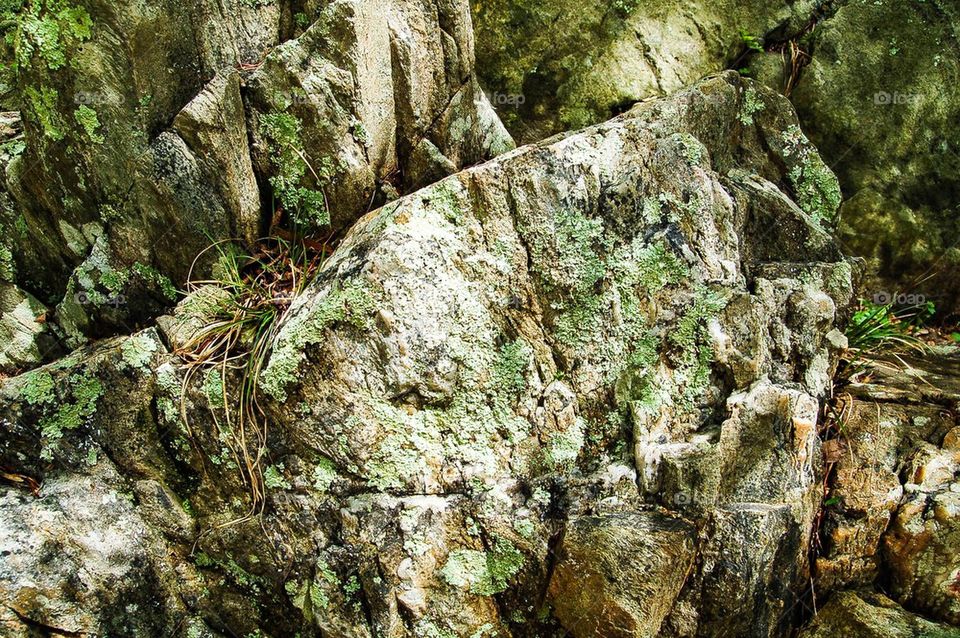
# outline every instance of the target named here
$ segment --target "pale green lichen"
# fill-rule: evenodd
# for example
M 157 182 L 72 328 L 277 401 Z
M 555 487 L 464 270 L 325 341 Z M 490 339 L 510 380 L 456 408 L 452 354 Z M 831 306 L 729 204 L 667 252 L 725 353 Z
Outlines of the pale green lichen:
M 548 465 L 556 470 L 569 467 L 575 463 L 585 443 L 585 422 L 579 416 L 572 425 L 565 431 L 556 433 L 548 438 L 545 455 Z
M 221 368 L 218 366 L 206 370 L 204 377 L 203 390 L 210 407 L 216 409 L 225 407 L 225 398 L 223 373 Z
M 12 282 L 15 280 L 16 270 L 16 265 L 14 260 L 12 251 L 6 245 L 0 245 L 0 280 L 8 282 Z
M 268 364 L 261 374 L 260 389 L 281 402 L 287 398 L 286 387 L 296 379 L 296 371 L 305 356 L 305 347 L 323 342 L 325 329 L 339 323 L 349 324 L 358 329 L 365 328 L 376 309 L 376 301 L 367 283 L 355 278 L 333 287 L 325 297 L 306 311 L 294 316 L 281 332 Z
M 69 61 L 75 63 L 76 57 L 69 55 L 69 51 L 90 38 L 92 34 L 93 21 L 87 11 L 82 7 L 73 7 L 65 0 L 35 0 L 27 4 L 20 14 L 19 34 L 17 40 L 17 59 L 20 66 L 27 67 L 36 53 L 50 70 L 56 70 L 65 66 Z
M 684 157 L 689 165 L 694 166 L 698 165 L 702 162 L 705 152 L 705 148 L 701 142 L 695 137 L 688 133 L 676 133 L 671 137 L 679 146 Z
M 53 377 L 47 371 L 32 371 L 23 375 L 20 379 L 20 385 L 19 389 L 21 397 L 31 406 L 39 406 L 56 401 L 55 384 Z
M 339 479 L 339 475 L 333 463 L 327 459 L 320 459 L 314 469 L 313 474 L 313 486 L 319 493 L 327 493 L 335 481 Z
M 299 582 L 295 581 L 288 581 L 284 586 L 293 606 L 302 612 L 307 622 L 312 622 L 330 606 L 329 590 L 340 586 L 340 581 L 336 574 L 323 559 L 319 559 L 314 575 L 311 580 Z
M 754 123 L 754 115 L 762 111 L 766 106 L 755 89 L 750 87 L 744 91 L 743 100 L 738 117 L 739 121 L 745 126 L 752 126 Z
M 793 188 L 798 206 L 816 222 L 822 225 L 827 225 L 836 221 L 842 199 L 842 195 L 838 179 L 824 162 L 809 142 L 798 126 L 794 125 L 783 133 L 784 148 L 783 153 L 788 165 L 788 177 Z
M 105 391 L 99 380 L 89 374 L 78 372 L 71 375 L 68 380 L 68 395 L 61 398 L 59 404 L 54 406 L 51 402 L 45 402 L 46 408 L 39 424 L 43 440 L 43 449 L 40 456 L 46 460 L 52 460 L 57 441 L 63 437 L 65 431 L 79 429 L 95 414 L 98 401 Z
M 98 145 L 103 143 L 106 139 L 98 132 L 101 126 L 97 112 L 93 109 L 85 105 L 82 105 L 75 110 L 74 115 L 75 119 L 81 126 L 86 134 L 87 138 L 93 143 Z
M 147 370 L 155 352 L 158 350 L 158 343 L 149 335 L 145 334 L 141 334 L 130 337 L 121 344 L 121 354 L 122 360 L 125 365 L 138 370 Z
M 467 589 L 475 594 L 489 596 L 505 591 L 509 586 L 509 582 L 520 570 L 524 563 L 524 556 L 513 544 L 504 539 L 498 538 L 490 551 L 481 551 L 469 549 L 456 550 L 450 553 L 440 573 L 446 582 L 456 587 Z
M 64 140 L 65 135 L 65 126 L 58 107 L 58 94 L 56 90 L 48 87 L 41 87 L 27 86 L 23 93 L 26 103 L 39 124 L 44 136 L 54 141 Z
M 263 475 L 264 485 L 270 489 L 281 489 L 286 490 L 291 489 L 291 485 L 283 475 L 284 467 L 283 463 L 278 465 L 270 465 L 264 470 Z

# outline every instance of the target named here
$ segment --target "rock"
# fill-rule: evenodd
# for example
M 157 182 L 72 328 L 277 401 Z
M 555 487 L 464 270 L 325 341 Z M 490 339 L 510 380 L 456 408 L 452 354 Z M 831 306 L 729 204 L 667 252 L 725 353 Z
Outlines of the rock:
M 31 250 L 13 251 L 16 284 L 56 311 L 48 319 L 62 328 L 70 348 L 124 331 L 126 325 L 141 325 L 168 309 L 190 273 L 205 279 L 216 257 L 209 244 L 229 239 L 250 245 L 277 220 L 318 231 L 333 210 L 333 231 L 341 231 L 374 206 L 375 197 L 394 182 L 410 189 L 514 147 L 512 141 L 478 87 L 474 74 L 472 30 L 466 0 L 436 9 L 405 0 L 384 8 L 382 3 L 341 1 L 295 13 L 275 2 L 206 0 L 188 5 L 167 0 L 107 2 L 90 0 L 74 10 L 48 14 L 35 2 L 22 12 L 17 55 L 25 137 L 5 165 L 4 235 Z M 441 170 L 409 171 L 416 179 L 400 184 L 415 145 L 431 142 L 448 161 Z M 47 30 L 57 33 L 51 42 L 37 40 Z
M 904 358 L 896 367 L 892 358 L 882 356 L 867 364 L 867 370 L 877 370 L 869 383 L 855 383 L 848 386 L 850 406 L 846 411 L 842 438 L 833 442 L 836 450 L 828 461 L 835 464 L 829 507 L 825 510 L 821 531 L 822 547 L 816 564 L 818 591 L 824 594 L 847 587 L 863 587 L 886 581 L 885 591 L 906 609 L 944 622 L 959 624 L 956 580 L 960 565 L 955 558 L 958 532 L 957 473 L 960 469 L 956 415 L 946 407 L 955 404 L 948 389 L 957 382 L 952 357 L 932 354 Z
M 5 487 L 0 493 L 0 590 L 4 603 L 0 610 L 2 636 L 31 636 L 42 632 L 57 635 L 96 634 L 151 635 L 193 627 L 210 631 L 201 621 L 193 620 L 179 595 L 198 595 L 187 578 L 181 578 L 173 571 L 160 533 L 144 519 L 135 504 L 133 494 L 123 491 L 126 481 L 108 458 L 100 458 L 85 472 L 62 475 L 45 483 L 38 499 Z
M 825 638 L 842 635 L 869 638 L 912 638 L 920 636 L 942 636 L 947 637 L 960 635 L 956 628 L 931 622 L 922 617 L 905 611 L 888 598 L 880 594 L 866 593 L 844 592 L 834 597 L 819 613 L 809 626 L 800 633 L 801 638 Z
M 7 374 L 34 366 L 63 353 L 55 337 L 50 334 L 45 321 L 49 309 L 29 294 L 10 283 L 0 283 L 0 342 L 2 346 L 0 353 L 0 371 Z
M 695 528 L 684 520 L 655 513 L 635 513 L 598 517 L 583 517 L 570 520 L 557 551 L 557 557 L 549 587 L 549 599 L 560 622 L 575 638 L 597 636 L 624 637 L 657 635 L 693 565 L 696 536 Z
M 555 2 L 548 5 L 516 0 L 486 0 L 472 3 L 476 25 L 480 76 L 505 122 L 518 139 L 528 142 L 604 120 L 639 100 L 673 93 L 706 75 L 730 67 L 746 49 L 742 34 L 758 37 L 779 29 L 800 29 L 814 9 L 815 2 L 777 3 L 755 0 L 748 2 L 598 2 Z
M 960 293 L 953 273 L 960 264 L 960 253 L 954 244 L 960 228 L 954 208 L 959 192 L 960 142 L 954 123 L 960 114 L 960 97 L 955 80 L 960 72 L 960 47 L 955 36 L 960 17 L 953 2 L 905 3 L 888 0 L 877 2 L 840 2 L 823 10 L 810 34 L 790 36 L 808 56 L 797 70 L 784 63 L 780 51 L 746 62 L 769 84 L 782 91 L 789 76 L 798 71 L 790 97 L 807 132 L 838 175 L 846 195 L 842 213 L 841 238 L 847 252 L 867 257 L 871 271 L 880 276 L 870 284 L 868 295 L 923 294 L 947 311 L 955 309 Z
M 186 579 L 181 592 L 190 617 L 226 635 L 451 636 L 575 633 L 721 635 L 728 621 L 744 636 L 785 635 L 784 616 L 808 581 L 808 543 L 820 497 L 816 402 L 827 394 L 836 357 L 836 325 L 852 301 L 851 269 L 831 240 L 830 181 L 797 177 L 822 166 L 784 99 L 733 73 L 713 77 L 672 98 L 646 103 L 603 125 L 504 154 L 395 201 L 359 219 L 277 327 L 268 358 L 235 359 L 236 369 L 189 367 L 166 352 L 187 344 L 219 297 L 215 289 L 197 290 L 159 324 L 166 342 L 153 330 L 79 350 L 73 359 L 11 379 L 0 385 L 0 416 L 7 428 L 0 464 L 18 474 L 52 482 L 83 474 L 89 449 L 104 451 L 140 502 L 135 512 L 165 546 L 169 569 Z M 57 439 L 40 425 L 68 405 L 77 416 Z M 243 401 L 244 370 L 258 370 L 256 402 Z M 83 605 L 94 625 L 109 615 L 91 602 Z

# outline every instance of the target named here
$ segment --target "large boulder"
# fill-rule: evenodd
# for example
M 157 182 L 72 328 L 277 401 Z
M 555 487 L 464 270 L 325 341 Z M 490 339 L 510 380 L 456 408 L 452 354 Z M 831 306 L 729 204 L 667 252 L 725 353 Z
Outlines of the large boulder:
M 957 310 L 960 292 L 955 273 L 960 264 L 960 251 L 956 244 L 960 223 L 956 203 L 960 195 L 960 135 L 955 124 L 960 115 L 960 43 L 957 39 L 960 11 L 955 2 L 905 2 L 882 0 L 875 2 L 838 2 L 832 11 L 819 15 L 812 32 L 791 34 L 793 42 L 804 54 L 796 65 L 784 64 L 784 54 L 778 51 L 748 62 L 762 80 L 781 90 L 793 84 L 792 98 L 805 129 L 838 175 L 845 194 L 840 237 L 848 253 L 864 256 L 878 277 L 868 291 L 883 303 L 896 293 L 921 294 L 949 310 Z
M 800 132 L 787 100 L 733 74 L 723 74 L 669 99 L 643 104 L 605 125 L 502 155 L 378 209 L 357 222 L 279 326 L 267 360 L 257 361 L 259 400 L 243 402 L 243 373 L 220 367 L 184 367 L 152 330 L 80 352 L 62 366 L 41 369 L 3 383 L 4 473 L 24 483 L 43 478 L 38 502 L 49 503 L 54 482 L 77 475 L 104 450 L 126 486 L 141 485 L 135 510 L 157 534 L 171 568 L 184 575 L 182 632 L 193 619 L 223 634 L 435 637 L 569 635 L 724 635 L 731 625 L 743 636 L 787 636 L 798 594 L 808 581 L 808 544 L 821 491 L 816 403 L 827 394 L 839 339 L 835 326 L 851 302 L 851 269 L 832 240 L 831 176 Z M 183 345 L 217 301 L 217 292 L 202 288 L 160 323 L 166 343 Z M 86 626 L 108 627 L 107 596 L 98 594 L 77 605 L 93 619 Z M 30 498 L 10 496 L 12 520 L 22 520 Z M 28 585 L 26 574 L 3 585 L 14 594 Z M 164 600 L 167 586 L 144 582 L 144 589 Z M 32 560 L 29 546 L 16 554 L 21 565 Z M 44 591 L 54 591 L 60 576 L 50 575 Z M 83 489 L 99 499 L 103 482 Z

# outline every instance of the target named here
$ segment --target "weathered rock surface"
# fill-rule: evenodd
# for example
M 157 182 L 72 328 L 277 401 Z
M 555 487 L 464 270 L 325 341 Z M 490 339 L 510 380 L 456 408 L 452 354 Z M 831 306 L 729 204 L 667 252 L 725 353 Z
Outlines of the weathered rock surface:
M 881 594 L 867 593 L 844 592 L 833 599 L 827 606 L 822 609 L 811 625 L 800 633 L 801 638 L 830 638 L 838 636 L 855 636 L 865 638 L 914 638 L 923 637 L 950 638 L 960 635 L 960 629 L 932 622 L 920 616 L 906 612 L 892 601 Z
M 547 4 L 513 0 L 480 0 L 472 4 L 477 31 L 479 72 L 487 90 L 493 94 L 501 116 L 521 141 L 531 142 L 568 129 L 578 128 L 601 121 L 640 100 L 673 93 L 704 76 L 728 67 L 746 50 L 741 34 L 760 36 L 778 30 L 801 29 L 817 3 L 812 1 L 785 2 L 708 0 L 602 2 L 594 0 L 579 2 L 564 0 Z
M 3 216 L 3 248 L 13 253 L 17 285 L 57 311 L 48 318 L 71 349 L 86 340 L 124 332 L 163 311 L 194 265 L 201 275 L 213 260 L 213 250 L 193 261 L 210 243 L 232 238 L 249 243 L 262 235 L 281 208 L 293 222 L 312 228 L 325 226 L 332 210 L 333 231 L 341 231 L 398 187 L 411 189 L 512 148 L 514 144 L 478 86 L 474 71 L 472 28 L 466 0 L 436 5 L 409 0 L 386 3 L 354 0 L 306 4 L 239 0 L 184 3 L 168 0 L 146 2 L 86 0 L 66 9 L 66 3 L 35 0 L 21 11 L 16 56 L 26 142 L 4 168 L 8 210 Z
M 194 621 L 224 635 L 450 636 L 624 635 L 723 636 L 783 636 L 808 577 L 808 544 L 820 498 L 817 405 L 828 389 L 839 340 L 834 325 L 851 301 L 851 271 L 830 237 L 835 206 L 832 177 L 801 133 L 787 101 L 733 74 L 723 74 L 669 99 L 645 104 L 608 123 L 473 167 L 369 214 L 354 226 L 283 324 L 259 380 L 264 427 L 226 420 L 241 386 L 185 372 L 153 330 L 109 342 L 3 383 L 3 471 L 44 481 L 39 500 L 9 492 L 5 502 L 15 529 L 26 529 L 29 508 L 70 509 L 50 490 L 79 485 L 93 498 L 130 489 L 136 508 L 115 511 L 116 562 L 138 561 L 112 593 L 94 582 L 59 615 L 41 596 L 36 618 L 102 632 L 113 622 L 107 606 L 132 591 L 170 602 L 153 628 L 187 635 Z M 239 431 L 250 439 L 267 492 L 262 514 L 251 518 Z M 39 562 L 29 542 L 0 557 L 3 587 L 14 597 L 29 584 L 12 566 Z M 189 301 L 161 325 L 168 344 L 181 343 L 197 325 L 188 316 L 204 304 Z M 183 584 L 144 575 L 162 548 L 167 558 L 154 572 L 182 574 Z M 44 571 L 43 592 L 56 591 L 69 569 Z M 142 522 L 152 533 L 144 546 L 129 541 Z M 82 534 L 86 518 L 78 515 L 67 534 Z
M 841 1 L 819 18 L 814 29 L 807 36 L 792 36 L 807 54 L 791 97 L 804 127 L 840 179 L 846 198 L 842 212 L 841 239 L 848 253 L 867 257 L 872 270 L 880 275 L 871 292 L 925 294 L 947 310 L 957 310 L 960 291 L 955 274 L 960 264 L 956 239 L 960 233 L 960 217 L 955 206 L 960 195 L 960 137 L 955 124 L 960 116 L 960 39 L 960 7 L 953 1 L 907 2 L 884 0 L 875 2 Z M 794 70 L 779 52 L 747 62 L 760 78 L 782 91 Z
M 957 396 L 952 394 L 959 379 L 956 354 L 876 360 L 870 369 L 872 382 L 848 385 L 850 406 L 836 453 L 831 500 L 820 531 L 824 547 L 817 561 L 818 589 L 824 595 L 841 588 L 881 585 L 890 597 L 911 611 L 944 622 L 960 624 L 960 591 L 957 586 L 960 563 L 957 558 L 960 524 L 959 486 L 960 466 L 960 424 L 957 420 Z M 953 368 L 953 376 L 944 372 Z

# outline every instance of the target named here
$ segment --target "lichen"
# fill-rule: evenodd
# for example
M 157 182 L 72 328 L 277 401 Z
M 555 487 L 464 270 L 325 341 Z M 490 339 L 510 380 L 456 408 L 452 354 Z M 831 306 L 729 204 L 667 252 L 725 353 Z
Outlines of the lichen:
M 225 404 L 224 380 L 222 374 L 222 369 L 218 366 L 207 369 L 204 375 L 203 390 L 210 407 L 216 409 L 224 408 Z
M 91 17 L 83 7 L 73 7 L 65 0 L 35 0 L 27 4 L 21 13 L 17 49 L 17 59 L 20 66 L 27 67 L 35 52 L 50 70 L 57 70 L 67 65 L 68 61 L 76 65 L 76 57 L 68 55 L 69 51 L 91 37 L 93 24 Z
M 295 373 L 305 356 L 305 347 L 323 342 L 325 329 L 339 323 L 349 324 L 358 329 L 365 328 L 376 309 L 376 302 L 368 284 L 358 279 L 351 279 L 332 288 L 324 298 L 299 315 L 295 315 L 282 330 L 267 366 L 261 373 L 260 388 L 275 399 L 282 401 L 287 398 L 286 387 L 296 379 Z
M 63 437 L 65 431 L 79 429 L 95 414 L 98 401 L 103 396 L 104 388 L 98 379 L 88 373 L 76 372 L 68 378 L 66 396 L 60 398 L 59 404 L 55 405 L 49 401 L 44 402 L 46 408 L 39 424 L 43 440 L 42 459 L 52 460 L 57 441 Z
M 839 181 L 809 142 L 798 126 L 794 125 L 783 133 L 784 148 L 783 153 L 788 165 L 788 178 L 793 188 L 798 206 L 816 222 L 826 227 L 836 221 L 842 198 Z
M 477 595 L 490 596 L 505 591 L 509 586 L 509 581 L 517 574 L 524 564 L 524 558 L 521 552 L 506 539 L 497 538 L 491 551 L 481 551 L 469 549 L 456 550 L 451 552 L 439 573 L 449 585 L 466 589 Z
M 64 125 L 58 109 L 58 94 L 56 90 L 48 87 L 42 87 L 26 86 L 23 94 L 26 102 L 40 126 L 44 136 L 54 141 L 61 141 L 65 138 Z
M 327 459 L 320 459 L 314 469 L 313 474 L 313 487 L 322 494 L 327 492 L 335 481 L 339 479 L 339 475 L 333 463 Z
M 278 465 L 271 465 L 266 468 L 263 473 L 264 485 L 270 489 L 281 489 L 286 490 L 291 489 L 291 485 L 283 475 L 284 467 L 283 463 Z
M 147 334 L 139 334 L 126 339 L 121 345 L 121 355 L 123 363 L 131 368 L 138 370 L 147 370 L 155 352 L 157 351 L 158 346 L 155 340 Z
M 81 125 L 89 140 L 93 143 L 98 145 L 103 143 L 106 139 L 98 132 L 101 126 L 97 112 L 93 109 L 86 105 L 82 105 L 75 110 L 74 115 L 77 122 Z
M 545 455 L 548 465 L 555 469 L 567 468 L 575 463 L 585 443 L 585 424 L 582 418 L 578 417 L 568 429 L 554 434 L 548 438 Z
M 764 109 L 765 105 L 757 92 L 754 88 L 750 87 L 745 90 L 738 118 L 741 123 L 745 126 L 752 126 L 754 123 L 754 115 Z

